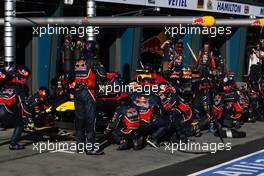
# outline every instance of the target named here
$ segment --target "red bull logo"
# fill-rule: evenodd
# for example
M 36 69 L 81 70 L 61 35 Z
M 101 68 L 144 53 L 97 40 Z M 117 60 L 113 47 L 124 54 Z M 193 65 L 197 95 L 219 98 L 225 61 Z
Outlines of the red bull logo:
M 215 25 L 216 21 L 214 17 L 210 16 L 205 16 L 203 17 L 196 18 L 193 20 L 193 24 L 201 25 L 207 27 L 211 27 Z
M 252 24 L 252 25 L 256 26 L 260 26 L 261 25 L 260 20 L 254 20 Z
M 255 26 L 262 26 L 263 28 L 264 24 L 264 19 L 256 19 L 258 20 L 253 20 L 252 25 Z
M 204 24 L 204 20 L 203 17 L 199 17 L 201 18 L 196 18 L 193 20 L 193 24 L 197 24 L 202 25 Z

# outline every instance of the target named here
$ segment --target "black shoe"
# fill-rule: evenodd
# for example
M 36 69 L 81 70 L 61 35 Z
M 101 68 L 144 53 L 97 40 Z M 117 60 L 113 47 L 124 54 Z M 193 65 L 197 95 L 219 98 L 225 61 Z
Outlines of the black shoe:
M 264 121 L 264 116 L 260 116 L 257 120 L 258 121 Z
M 134 150 L 138 150 L 142 149 L 143 137 L 139 137 L 139 138 L 133 140 L 133 145 L 134 143 L 133 148 Z
M 198 129 L 195 131 L 195 135 L 193 136 L 197 137 L 201 137 L 202 135 L 201 131 L 202 130 Z
M 255 123 L 256 121 L 254 117 L 252 118 L 248 118 L 248 122 L 251 123 Z
M 10 144 L 9 147 L 10 150 L 22 150 L 26 148 L 22 145 L 18 144 Z
M 235 129 L 231 129 L 232 133 L 232 137 L 235 138 L 245 138 L 246 136 L 246 132 L 234 130 Z
M 238 130 L 232 129 L 225 129 L 227 130 L 223 130 L 222 133 L 222 137 L 225 138 L 245 138 L 246 136 L 246 132 L 236 131 Z M 219 134 L 217 133 L 215 133 L 215 136 L 219 137 Z
M 151 137 L 148 137 L 146 140 L 148 144 L 149 144 L 153 147 L 155 148 L 159 148 L 160 147 L 158 141 L 155 139 Z
M 119 151 L 125 150 L 129 150 L 131 148 L 127 141 L 121 141 L 121 143 L 117 149 Z
M 0 131 L 6 131 L 6 128 L 4 127 L 0 127 Z
M 235 121 L 234 120 L 233 125 L 235 129 L 240 129 L 241 127 L 241 123 L 239 121 Z
M 86 155 L 103 155 L 106 154 L 102 151 L 98 150 L 88 150 L 90 151 L 86 151 Z

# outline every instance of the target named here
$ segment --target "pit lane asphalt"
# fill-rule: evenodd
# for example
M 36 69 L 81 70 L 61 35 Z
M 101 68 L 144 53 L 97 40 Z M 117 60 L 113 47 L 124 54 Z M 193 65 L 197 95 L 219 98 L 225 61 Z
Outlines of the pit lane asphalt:
M 24 175 L 31 176 L 35 175 L 42 176 L 51 175 L 64 176 L 68 175 L 77 176 L 130 176 L 134 175 L 151 176 L 161 175 L 165 176 L 176 175 L 187 175 L 224 162 L 259 150 L 264 148 L 264 122 L 258 122 L 254 124 L 245 124 L 241 130 L 247 131 L 247 137 L 242 139 L 225 139 L 225 143 L 230 142 L 232 143 L 232 147 L 231 151 L 218 152 L 215 154 L 198 154 L 178 152 L 173 153 L 166 151 L 164 146 L 158 149 L 147 147 L 140 151 L 135 151 L 131 150 L 127 151 L 117 151 L 115 150 L 117 146 L 111 146 L 105 150 L 106 155 L 100 156 L 87 156 L 84 154 L 75 154 L 56 152 L 58 153 L 45 152 L 40 154 L 38 151 L 33 151 L 33 146 L 30 140 L 23 140 L 22 143 L 27 144 L 27 149 L 20 151 L 8 151 L 8 139 L 12 132 L 12 130 L 8 130 L 0 133 L 0 176 L 20 176 Z M 220 142 L 220 139 L 207 132 L 200 138 L 191 138 L 197 142 Z
M 188 160 L 180 163 L 174 164 L 160 169 L 154 170 L 137 176 L 158 176 L 165 175 L 167 176 L 184 175 L 182 176 L 192 174 L 205 169 L 227 162 L 232 160 L 255 152 L 264 149 L 264 138 L 263 138 L 256 140 L 252 141 L 233 147 L 232 151 L 226 151 L 218 152 L 212 156 L 213 155 L 206 155 L 193 159 Z

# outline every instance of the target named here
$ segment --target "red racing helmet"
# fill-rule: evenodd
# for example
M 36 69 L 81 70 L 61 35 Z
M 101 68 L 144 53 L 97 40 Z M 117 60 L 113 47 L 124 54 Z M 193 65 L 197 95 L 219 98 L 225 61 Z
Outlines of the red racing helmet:
M 27 80 L 26 79 L 26 78 L 21 75 L 20 74 L 16 72 L 17 73 L 13 73 L 11 76 L 10 83 L 12 84 L 21 85 L 25 85 Z
M 39 88 L 37 93 L 38 97 L 42 99 L 42 100 L 46 100 L 48 98 L 49 94 L 49 89 L 43 86 L 44 87 L 41 87 Z
M 17 69 L 18 74 L 22 76 L 26 79 L 28 79 L 28 78 L 30 75 L 30 69 L 29 68 L 25 66 L 22 66 Z

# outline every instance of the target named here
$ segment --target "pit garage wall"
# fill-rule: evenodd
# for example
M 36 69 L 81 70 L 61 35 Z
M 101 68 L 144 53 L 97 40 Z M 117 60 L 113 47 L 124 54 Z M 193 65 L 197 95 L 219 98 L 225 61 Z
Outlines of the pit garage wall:
M 192 48 L 193 49 L 194 49 L 193 44 L 194 46 L 194 42 L 192 42 L 192 35 L 186 35 L 183 37 L 184 49 L 185 47 L 184 52 L 184 57 L 185 55 L 184 64 L 187 65 L 192 65 L 194 63 L 192 58 L 190 54 L 190 52 L 187 46 L 187 42 Z M 198 47 L 195 47 L 195 51 L 193 52 L 198 53 L 197 48 Z
M 247 71 L 248 70 L 244 70 L 244 66 L 246 62 L 245 54 L 246 50 L 246 38 L 247 28 L 239 28 L 234 31 L 233 32 L 233 33 L 228 39 L 225 45 L 226 49 L 227 67 L 229 71 L 234 72 L 236 73 L 235 78 L 237 81 L 241 81 L 243 76 Z
M 139 28 L 129 28 L 121 32 L 121 46 L 120 50 L 121 56 L 121 72 L 125 78 L 127 80 L 132 79 L 133 76 L 138 66 L 141 53 L 140 51 L 141 45 L 141 29 Z
M 140 28 L 127 28 L 125 29 L 121 29 L 117 30 L 116 37 L 116 39 L 110 47 L 109 50 L 109 55 L 110 71 L 118 72 L 122 74 L 125 78 L 126 79 L 132 79 L 135 72 L 139 64 L 140 57 L 141 51 L 141 43 L 142 29 Z M 128 65 L 130 67 L 125 67 Z
M 60 36 L 58 35 L 44 35 L 46 36 L 38 37 L 34 36 L 30 42 L 28 44 L 25 50 L 25 55 L 26 65 L 30 68 L 32 72 L 31 77 L 29 81 L 29 84 L 30 92 L 33 93 L 41 86 L 51 87 L 50 86 L 51 79 L 57 76 L 56 74 L 57 72 L 56 68 L 60 54 L 60 50 L 59 49 L 61 45 L 60 40 Z M 63 3 L 61 3 L 57 10 L 56 10 L 52 16 L 54 17 L 63 15 Z

